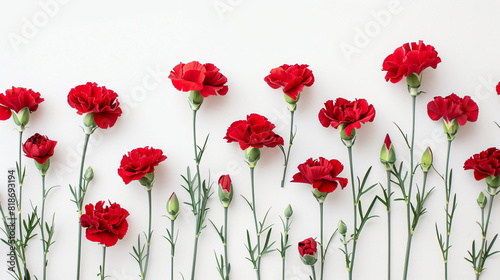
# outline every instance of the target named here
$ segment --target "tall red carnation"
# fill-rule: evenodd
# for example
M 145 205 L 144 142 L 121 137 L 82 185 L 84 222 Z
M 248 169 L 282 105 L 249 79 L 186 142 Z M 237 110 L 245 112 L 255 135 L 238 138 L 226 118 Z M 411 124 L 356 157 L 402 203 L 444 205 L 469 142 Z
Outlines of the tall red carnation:
M 68 103 L 72 108 L 76 109 L 79 115 L 93 113 L 95 124 L 99 127 L 103 129 L 114 126 L 118 117 L 121 116 L 122 112 L 117 97 L 119 96 L 112 90 L 99 86 L 95 83 L 88 82 L 87 84 L 76 86 L 75 88 L 71 89 L 68 95 Z
M 43 136 L 37 133 L 32 136 L 23 144 L 22 148 L 26 156 L 33 159 L 40 164 L 44 164 L 49 158 L 53 156 L 55 147 L 58 142 L 50 140 L 47 136 Z
M 156 166 L 167 158 L 163 153 L 161 149 L 155 149 L 147 146 L 143 148 L 136 148 L 124 155 L 121 161 L 118 171 L 119 176 L 123 179 L 124 183 L 127 184 L 134 180 L 139 180 L 147 174 L 153 172 Z
M 467 121 L 471 122 L 475 122 L 478 117 L 478 105 L 472 100 L 470 96 L 466 96 L 462 98 L 459 97 L 453 93 L 445 98 L 439 96 L 434 98 L 434 100 L 428 103 L 427 108 L 428 115 L 431 119 L 436 121 L 443 117 L 444 121 L 449 123 L 453 120 L 456 119 L 459 125 L 464 125 Z
M 202 64 L 196 61 L 191 62 L 186 64 L 180 63 L 174 67 L 169 76 L 174 86 L 177 90 L 186 92 L 195 90 L 200 92 L 203 97 L 207 97 L 211 95 L 224 95 L 228 92 L 227 79 L 224 75 L 220 73 L 220 69 L 213 64 L 210 63 Z
M 44 101 L 44 99 L 40 97 L 40 93 L 33 91 L 33 90 L 20 87 L 12 87 L 12 89 L 7 89 L 4 94 L 0 94 L 0 120 L 5 120 L 9 119 L 12 115 L 12 111 L 17 113 L 24 108 L 28 108 L 30 113 L 36 111 L 40 103 Z
M 301 64 L 289 65 L 285 64 L 281 66 L 271 70 L 269 75 L 264 78 L 268 85 L 274 89 L 283 88 L 283 92 L 292 99 L 296 101 L 298 98 L 300 92 L 302 92 L 304 86 L 310 87 L 315 81 L 314 76 L 311 70 L 309 69 L 307 64 Z
M 367 103 L 366 99 L 356 99 L 355 101 L 351 101 L 341 98 L 337 98 L 334 104 L 332 100 L 325 101 L 325 108 L 321 109 L 318 116 L 321 123 L 324 127 L 333 126 L 331 127 L 337 128 L 342 124 L 347 136 L 351 137 L 352 130 L 356 128 L 360 128 L 362 123 L 371 122 L 374 120 L 375 112 L 373 105 Z
M 397 83 L 403 78 L 415 73 L 418 75 L 425 69 L 429 67 L 436 68 L 437 64 L 441 62 L 441 60 L 437 52 L 433 46 L 424 44 L 421 40 L 418 43 L 414 42 L 405 44 L 397 49 L 384 60 L 382 71 L 388 71 L 385 77 L 386 81 L 390 81 L 393 83 Z
M 275 125 L 269 122 L 267 118 L 258 114 L 249 114 L 246 120 L 241 120 L 233 122 L 227 130 L 226 136 L 223 138 L 227 140 L 227 143 L 238 142 L 242 151 L 249 147 L 260 148 L 265 147 L 273 147 L 284 144 L 283 138 L 274 132 Z
M 498 177 L 500 173 L 500 150 L 494 147 L 493 147 L 474 155 L 470 158 L 464 163 L 464 170 L 474 170 L 474 176 L 477 181 L 481 180 L 489 176 Z
M 328 193 L 332 192 L 340 185 L 343 190 L 349 181 L 345 178 L 336 177 L 343 171 L 343 166 L 337 159 L 328 160 L 322 157 L 319 158 L 314 160 L 311 158 L 304 163 L 300 164 L 298 167 L 299 172 L 294 175 L 292 182 L 304 183 L 311 184 L 313 188 L 318 190 L 319 192 Z
M 88 240 L 99 243 L 107 247 L 115 245 L 119 239 L 122 239 L 125 235 L 128 229 L 128 223 L 126 219 L 129 215 L 129 212 L 125 209 L 121 208 L 119 204 L 115 203 L 110 203 L 110 205 L 104 207 L 104 201 L 100 201 L 95 204 L 95 208 L 93 204 L 89 204 L 85 206 L 85 213 L 80 218 L 81 226 L 86 228 L 86 236 Z

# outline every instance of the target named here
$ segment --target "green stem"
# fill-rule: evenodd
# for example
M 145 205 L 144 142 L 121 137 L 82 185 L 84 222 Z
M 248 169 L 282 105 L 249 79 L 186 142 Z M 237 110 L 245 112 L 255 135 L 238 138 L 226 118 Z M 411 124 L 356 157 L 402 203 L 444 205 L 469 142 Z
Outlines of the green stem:
M 392 279 L 391 278 L 391 197 L 390 199 L 391 191 L 391 171 L 387 171 L 387 181 L 388 191 L 387 208 L 388 228 L 388 280 Z
M 108 247 L 104 246 L 103 247 L 103 255 L 102 268 L 101 273 L 100 277 L 101 275 L 101 280 L 104 280 L 105 278 L 105 266 L 106 252 L 106 248 Z
M 148 230 L 147 247 L 145 263 L 144 272 L 142 279 L 143 280 L 147 279 L 146 278 L 149 260 L 150 254 L 150 249 L 152 234 L 152 230 L 151 232 L 152 226 L 152 204 L 151 189 L 150 189 L 146 192 L 148 192 L 149 215 L 149 219 L 148 217 L 149 223 Z
M 482 243 L 481 247 L 482 255 L 483 255 L 480 260 L 480 264 L 478 268 L 479 273 L 477 274 L 477 278 L 478 280 L 480 275 L 483 270 L 485 262 L 485 253 L 487 249 L 486 246 L 486 240 L 489 223 L 491 215 L 492 205 L 493 207 L 493 201 L 495 196 L 490 194 L 490 203 L 488 211 L 487 219 L 486 220 L 486 224 L 483 224 L 484 231 L 484 235 L 482 237 Z M 484 214 L 483 216 L 483 222 L 484 220 Z
M 312 272 L 313 278 L 315 280 L 316 280 L 316 275 L 314 265 L 311 265 Z
M 353 198 L 354 221 L 353 245 L 351 258 L 349 272 L 349 279 L 352 280 L 352 276 L 355 258 L 355 255 L 358 235 L 357 220 L 357 203 L 358 203 L 355 189 L 354 178 L 353 162 L 352 155 L 352 147 L 347 147 L 348 151 L 349 159 L 350 170 L 351 182 Z
M 449 161 L 450 157 L 452 140 L 448 140 L 447 156 L 446 165 L 445 177 L 446 205 L 445 204 L 446 210 L 446 232 L 447 236 L 446 241 L 446 249 L 444 262 L 445 272 L 445 280 L 449 279 L 448 278 L 448 252 L 450 248 L 449 241 L 450 240 L 451 228 L 452 220 L 453 216 L 450 216 L 449 209 L 449 205 L 451 194 L 451 185 L 448 176 L 449 178 Z
M 201 193 L 202 189 L 201 182 L 200 170 L 199 166 L 201 159 L 199 158 L 196 137 L 196 120 L 197 110 L 193 110 L 193 141 L 195 157 L 196 167 L 197 173 L 198 189 L 197 187 L 198 193 L 198 205 L 196 211 L 196 218 L 195 235 L 194 248 L 192 264 L 191 280 L 194 280 L 195 276 L 195 272 L 197 256 L 198 241 L 201 230 Z
M 227 224 L 228 216 L 228 207 L 224 207 L 224 253 L 225 265 L 226 271 L 225 280 L 229 280 L 229 272 L 230 272 L 229 268 L 228 255 L 228 251 L 227 246 L 228 242 L 227 237 L 228 239 L 227 229 L 228 231 L 227 227 L 228 223 Z
M 260 280 L 260 267 L 261 255 L 260 234 L 259 232 L 256 211 L 254 183 L 254 168 L 250 166 L 251 179 L 252 199 L 252 206 L 254 221 L 255 228 L 257 240 L 257 254 L 258 252 L 257 261 L 257 265 L 255 269 L 256 271 L 257 279 Z
M 171 220 L 171 243 L 172 241 L 171 248 L 171 280 L 173 280 L 174 268 L 174 242 L 174 228 L 175 220 Z
M 286 172 L 287 172 L 288 162 L 292 145 L 293 145 L 293 136 L 294 138 L 293 132 L 294 116 L 294 112 L 296 111 L 290 111 L 291 113 L 291 117 L 290 134 L 289 143 L 286 156 L 285 157 L 285 162 L 282 180 L 281 182 L 281 186 L 282 188 L 284 187 Z
M 406 198 L 407 216 L 407 231 L 408 237 L 407 241 L 406 254 L 404 273 L 403 280 L 407 279 L 410 252 L 411 246 L 411 242 L 413 234 L 411 231 L 411 227 L 410 212 L 411 211 L 410 204 L 412 187 L 413 183 L 414 171 L 414 149 L 415 127 L 415 120 L 416 96 L 412 96 L 412 133 L 411 137 L 410 156 L 410 179 L 407 200 Z
M 286 261 L 286 247 L 288 243 L 288 239 L 289 221 L 291 219 L 287 218 L 286 219 L 285 229 L 284 236 L 284 242 L 285 248 L 282 248 L 282 280 L 285 280 L 286 270 L 285 271 Z
M 21 259 L 23 263 L 23 270 L 25 274 L 25 278 L 27 272 L 26 259 L 24 242 L 22 226 L 22 201 L 23 179 L 22 156 L 21 152 L 22 148 L 22 139 L 24 128 L 22 125 L 19 134 L 19 155 L 18 161 L 19 159 L 18 172 L 19 191 L 18 210 L 18 215 L 19 231 L 20 249 Z
M 82 214 L 83 201 L 85 194 L 83 191 L 83 173 L 86 153 L 89 141 L 90 134 L 85 134 L 84 145 L 82 154 L 82 158 L 80 167 L 79 184 L 79 188 L 77 192 L 77 202 L 79 214 L 78 221 L 78 234 L 77 257 L 77 266 L 76 279 L 79 280 L 80 278 L 81 256 L 81 248 L 82 232 L 82 228 L 80 222 L 80 218 Z
M 47 257 L 47 248 L 49 244 L 46 244 L 46 242 L 44 234 L 45 233 L 44 226 L 44 222 L 45 202 L 46 198 L 45 183 L 45 175 L 42 175 L 42 199 L 41 220 L 40 225 L 42 241 L 43 255 L 43 280 L 47 279 L 46 278 Z
M 324 271 L 324 257 L 325 259 L 324 250 L 324 245 L 323 247 L 324 241 L 324 234 L 323 236 L 324 228 L 323 223 L 324 217 L 323 212 L 323 203 L 321 202 L 319 203 L 320 209 L 320 245 L 321 255 L 320 274 L 320 278 L 321 280 L 323 279 Z

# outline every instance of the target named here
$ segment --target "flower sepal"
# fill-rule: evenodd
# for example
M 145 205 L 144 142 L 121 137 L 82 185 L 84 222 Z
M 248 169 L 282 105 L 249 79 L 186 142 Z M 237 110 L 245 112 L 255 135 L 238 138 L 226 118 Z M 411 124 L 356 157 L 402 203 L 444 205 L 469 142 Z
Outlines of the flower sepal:
M 228 208 L 232 200 L 233 196 L 233 188 L 231 180 L 229 176 L 230 175 L 223 175 L 219 178 L 218 185 L 218 193 L 219 199 L 224 208 Z
M 202 104 L 204 100 L 204 98 L 201 94 L 200 91 L 195 90 L 191 90 L 189 94 L 189 100 L 190 106 L 193 111 L 195 111 L 199 110 L 199 109 Z
M 425 173 L 429 173 L 431 166 L 432 168 L 433 156 L 431 149 L 428 147 L 427 147 L 422 156 L 420 166 L 422 170 Z
M 317 189 L 314 189 L 312 192 L 314 197 L 315 197 L 319 204 L 324 203 L 325 200 L 328 194 L 327 192 L 321 192 Z
M 394 147 L 388 134 L 387 134 L 383 145 L 381 149 L 380 156 L 380 161 L 384 164 L 386 171 L 390 171 L 394 168 L 393 167 L 396 160 L 396 155 Z
M 286 94 L 284 94 L 285 101 L 287 102 L 289 111 L 292 112 L 296 111 L 297 103 L 299 101 L 300 97 L 300 91 L 297 96 L 296 100 L 295 100 L 288 95 Z
M 48 159 L 45 161 L 46 162 L 42 164 L 36 161 L 35 160 L 35 165 L 40 172 L 41 175 L 44 176 L 45 176 L 50 166 L 50 159 Z
M 286 219 L 290 219 L 293 214 L 293 210 L 290 204 L 288 204 L 284 211 L 284 214 Z
M 18 112 L 19 113 L 13 112 L 13 114 L 12 115 L 14 123 L 19 126 L 20 126 L 21 131 L 23 131 L 25 126 L 28 124 L 30 117 L 29 107 L 25 107 Z
M 90 135 L 94 133 L 94 132 L 97 128 L 97 126 L 94 119 L 94 113 L 90 113 L 86 114 L 83 120 L 84 127 L 83 128 L 84 132 L 86 135 Z
M 345 131 L 345 125 L 343 124 L 341 125 L 340 136 L 342 141 L 345 146 L 349 148 L 353 146 L 355 142 L 356 136 L 356 129 L 352 129 L 351 134 L 350 136 L 347 135 Z
M 459 128 L 459 124 L 456 119 L 453 119 L 453 120 L 449 122 L 445 121 L 443 123 L 444 132 L 446 133 L 448 141 L 450 141 L 454 140 Z
M 144 186 L 148 192 L 149 191 L 152 190 L 153 186 L 154 178 L 155 177 L 154 172 L 150 172 L 145 175 L 139 180 L 140 184 Z
M 417 89 L 420 87 L 421 83 L 421 75 L 416 74 L 418 73 L 413 73 L 407 76 L 407 83 L 409 91 L 412 96 L 416 96 L 420 94 L 422 92 L 418 92 L 418 90 L 414 90 L 413 93 L 411 89 Z
M 250 168 L 255 168 L 255 167 L 257 163 L 260 158 L 260 149 L 258 148 L 250 147 L 246 149 L 245 150 L 245 157 Z
M 310 266 L 314 265 L 317 261 L 317 257 L 315 253 L 314 255 L 307 255 L 301 256 L 301 259 L 303 263 Z
M 481 191 L 477 199 L 478 206 L 482 209 L 484 209 L 487 203 L 487 199 L 483 192 Z
M 500 176 L 495 177 L 491 175 L 489 175 L 489 176 L 485 178 L 485 180 L 487 184 L 487 190 L 489 194 L 494 196 L 500 192 Z
M 168 215 L 167 217 L 171 220 L 173 221 L 177 218 L 179 211 L 179 201 L 174 191 L 170 197 L 167 202 L 166 207 Z

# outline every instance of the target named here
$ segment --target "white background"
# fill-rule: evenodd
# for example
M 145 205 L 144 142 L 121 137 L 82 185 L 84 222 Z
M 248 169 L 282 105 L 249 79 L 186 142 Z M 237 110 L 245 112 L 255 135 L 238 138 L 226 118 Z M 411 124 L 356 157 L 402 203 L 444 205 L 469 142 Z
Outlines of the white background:
M 379 161 L 379 151 L 386 133 L 390 133 L 400 160 L 408 160 L 407 149 L 393 122 L 397 122 L 405 132 L 410 133 L 410 98 L 404 82 L 395 85 L 385 82 L 381 66 L 385 57 L 405 42 L 421 40 L 436 47 L 442 60 L 436 70 L 425 70 L 422 89 L 428 93 L 418 97 L 417 114 L 416 159 L 429 144 L 434 152 L 436 169 L 443 174 L 446 152 L 446 142 L 441 123 L 430 121 L 424 107 L 435 95 L 471 95 L 480 107 L 479 120 L 461 127 L 453 146 L 451 160 L 458 203 L 453 228 L 449 261 L 449 279 L 472 279 L 473 269 L 464 259 L 473 239 L 480 240 L 480 231 L 475 222 L 481 217 L 475 199 L 486 183 L 474 181 L 472 171 L 463 171 L 463 162 L 472 155 L 498 144 L 500 129 L 496 126 L 499 98 L 493 90 L 500 78 L 497 68 L 500 57 L 498 3 L 494 1 L 269 1 L 256 0 L 162 1 L 10 1 L 2 0 L 0 12 L 0 88 L 26 87 L 40 92 L 45 100 L 31 118 L 24 139 L 38 132 L 58 141 L 46 183 L 62 186 L 48 198 L 47 215 L 56 212 L 56 241 L 49 255 L 48 279 L 71 279 L 75 275 L 77 215 L 67 184 L 77 184 L 83 134 L 80 127 L 83 118 L 67 105 L 66 96 L 72 87 L 91 81 L 117 91 L 124 113 L 113 128 L 92 135 L 86 163 L 94 168 L 95 176 L 86 198 L 87 203 L 110 199 L 130 211 L 128 234 L 115 246 L 108 249 L 107 273 L 113 280 L 138 279 L 138 266 L 129 254 L 140 233 L 147 230 L 147 193 L 137 181 L 125 186 L 116 172 L 122 156 L 132 149 L 149 145 L 163 150 L 169 158 L 157 168 L 154 190 L 154 233 L 148 279 L 168 279 L 170 244 L 163 238 L 170 221 L 164 217 L 166 200 L 174 190 L 182 201 L 188 201 L 187 193 L 180 187 L 187 165 L 194 167 L 192 146 L 191 115 L 186 94 L 175 90 L 167 76 L 176 63 L 195 60 L 214 63 L 228 79 L 229 92 L 225 97 L 208 97 L 199 112 L 198 142 L 210 133 L 207 151 L 201 165 L 203 176 L 217 179 L 221 174 L 230 173 L 236 194 L 229 210 L 229 255 L 232 266 L 231 279 L 255 279 L 244 245 L 246 228 L 253 232 L 252 213 L 240 195 L 250 197 L 250 176 L 242 152 L 236 143 L 226 144 L 223 138 L 229 124 L 253 112 L 265 115 L 278 126 L 276 131 L 288 141 L 289 114 L 281 91 L 272 89 L 262 80 L 271 69 L 285 63 L 308 63 L 316 78 L 314 85 L 303 92 L 296 115 L 297 136 L 293 147 L 287 181 L 297 171 L 296 166 L 310 157 L 337 158 L 345 165 L 342 177 L 349 177 L 347 153 L 335 129 L 322 127 L 316 117 L 325 101 L 339 97 L 350 99 L 365 98 L 376 107 L 377 114 L 373 123 L 363 125 L 354 147 L 355 172 L 360 177 L 370 165 L 374 167 L 369 183 L 385 183 L 385 171 Z M 295 244 L 308 237 L 319 237 L 319 211 L 309 185 L 289 183 L 281 190 L 282 154 L 277 149 L 264 149 L 256 170 L 256 193 L 259 218 L 270 207 L 269 221 L 274 224 L 272 237 L 279 243 L 280 215 L 287 204 L 291 202 L 294 212 L 287 262 L 287 280 L 307 279 L 311 270 L 300 262 Z M 429 174 L 428 187 L 437 187 L 428 200 L 428 213 L 423 217 L 414 237 L 408 279 L 443 279 L 443 264 L 435 234 L 434 223 L 444 230 L 444 184 L 436 173 Z M 382 217 L 369 222 L 360 236 L 353 279 L 386 279 L 386 219 L 384 207 L 379 203 L 373 211 Z M 183 205 L 176 225 L 179 230 L 175 269 L 176 279 L 189 278 L 192 255 L 194 220 L 187 206 Z M 325 236 L 329 236 L 342 217 L 352 233 L 352 200 L 350 186 L 329 195 L 325 203 Z M 4 204 L 8 169 L 16 166 L 18 135 L 13 121 L 0 122 L 0 190 Z M 213 252 L 222 253 L 222 244 L 209 224 L 201 236 L 198 256 L 197 279 L 218 279 Z M 406 241 L 405 206 L 401 203 L 393 203 L 393 277 L 398 280 L 402 274 Z M 31 159 L 24 159 L 27 171 L 24 195 L 24 210 L 41 202 L 40 177 Z M 95 279 L 101 259 L 101 247 L 83 239 L 82 279 Z M 347 279 L 345 264 L 336 236 L 326 260 L 325 279 Z M 277 252 L 262 259 L 262 279 L 281 279 L 281 261 Z M 41 242 L 33 239 L 28 248 L 28 261 L 33 275 L 41 276 Z M 209 219 L 219 226 L 223 220 L 223 210 L 215 194 L 209 203 Z M 498 279 L 500 256 L 488 260 L 482 279 Z M 494 205 L 489 234 L 500 232 L 500 206 Z M 4 280 L 5 264 L 0 264 L 0 278 Z M 2 245 L 0 259 L 5 257 L 6 247 Z M 366 199 L 381 193 L 377 188 Z M 420 174 L 415 181 L 420 186 Z

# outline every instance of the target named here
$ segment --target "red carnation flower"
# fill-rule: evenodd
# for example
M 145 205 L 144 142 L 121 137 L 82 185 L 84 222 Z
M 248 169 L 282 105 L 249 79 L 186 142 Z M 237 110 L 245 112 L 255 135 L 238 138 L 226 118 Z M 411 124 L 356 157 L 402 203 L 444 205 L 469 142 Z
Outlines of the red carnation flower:
M 499 82 L 496 87 L 496 91 L 499 96 L 500 94 L 500 82 Z
M 456 119 L 459 125 L 464 125 L 467 121 L 471 122 L 475 122 L 478 117 L 478 105 L 472 100 L 470 96 L 466 96 L 462 99 L 453 93 L 445 98 L 439 96 L 434 98 L 434 100 L 428 103 L 427 107 L 427 111 L 430 118 L 435 121 L 440 120 L 438 119 L 443 118 L 445 122 L 449 123 Z
M 314 76 L 311 70 L 307 68 L 309 66 L 305 64 L 299 65 L 300 64 L 290 65 L 285 64 L 279 67 L 278 67 L 271 70 L 269 75 L 264 78 L 265 82 L 267 82 L 269 86 L 275 89 L 282 87 L 284 93 L 292 99 L 297 101 L 299 94 L 303 89 L 304 86 L 310 87 L 315 81 Z
M 49 158 L 53 156 L 54 151 L 57 141 L 50 140 L 47 136 L 43 136 L 37 133 L 36 133 L 27 140 L 23 145 L 23 150 L 26 156 L 33 159 L 40 164 L 44 164 Z
M 337 128 L 341 125 L 348 137 L 351 137 L 352 130 L 356 128 L 360 128 L 362 123 L 371 122 L 374 120 L 375 112 L 373 105 L 367 103 L 366 99 L 356 99 L 355 101 L 351 101 L 341 98 L 337 98 L 334 104 L 332 100 L 325 101 L 325 108 L 321 109 L 318 116 L 321 123 L 324 127 L 333 126 L 331 127 Z
M 69 91 L 68 98 L 68 103 L 71 107 L 76 109 L 79 115 L 93 113 L 94 121 L 97 126 L 103 129 L 114 126 L 118 117 L 122 114 L 122 112 L 117 99 L 118 95 L 114 91 L 110 90 L 105 87 L 101 87 L 94 83 L 89 82 L 84 85 L 79 85 Z
M 186 64 L 180 63 L 174 67 L 169 76 L 174 86 L 177 90 L 186 92 L 195 90 L 200 92 L 203 97 L 207 97 L 211 95 L 225 95 L 229 88 L 224 84 L 228 81 L 224 75 L 220 73 L 218 68 L 214 65 L 210 63 L 202 64 L 196 61 L 191 62 Z
M 241 120 L 233 122 L 227 130 L 226 136 L 223 138 L 227 140 L 227 143 L 238 142 L 242 150 L 249 148 L 247 147 L 261 148 L 265 146 L 270 148 L 284 144 L 283 138 L 273 132 L 275 125 L 269 122 L 267 118 L 258 114 L 249 114 L 246 120 Z
M 231 179 L 229 175 L 227 174 L 221 176 L 218 181 L 218 185 L 220 186 L 222 190 L 227 192 L 231 192 Z
M 32 91 L 34 90 L 18 87 L 20 88 L 12 87 L 12 89 L 7 89 L 4 94 L 0 94 L 0 120 L 5 120 L 9 119 L 12 115 L 12 111 L 18 113 L 24 108 L 28 108 L 29 112 L 31 113 L 37 110 L 39 104 L 45 100 L 40 97 L 40 93 Z
M 124 183 L 127 184 L 134 180 L 139 180 L 147 174 L 153 172 L 154 172 L 154 167 L 167 158 L 163 153 L 161 149 L 157 149 L 151 148 L 147 146 L 143 148 L 137 148 L 127 153 L 127 155 L 124 155 L 121 161 L 118 171 L 119 176 L 123 179 Z
M 500 172 L 500 150 L 493 147 L 474 155 L 470 158 L 464 163 L 464 170 L 474 170 L 474 176 L 477 181 L 481 180 L 489 176 L 495 177 L 499 176 Z
M 317 242 L 312 238 L 308 238 L 298 243 L 298 249 L 301 256 L 302 257 L 304 257 L 306 255 L 308 255 L 315 256 L 317 252 Z
M 328 160 L 322 157 L 317 160 L 309 159 L 304 163 L 300 164 L 298 167 L 299 172 L 294 175 L 292 182 L 304 183 L 311 184 L 313 188 L 318 190 L 319 192 L 328 193 L 333 192 L 339 184 L 343 190 L 349 181 L 345 178 L 336 177 L 343 171 L 343 166 L 337 159 Z
M 81 215 L 80 222 L 82 227 L 86 228 L 86 236 L 89 241 L 97 242 L 107 247 L 115 245 L 119 239 L 122 239 L 125 235 L 128 229 L 128 223 L 126 219 L 129 215 L 128 211 L 122 208 L 117 203 L 113 203 L 103 208 L 104 201 L 96 202 L 95 209 L 93 204 L 89 204 L 85 206 L 85 214 Z
M 425 45 L 421 40 L 418 43 L 414 42 L 405 44 L 397 49 L 384 60 L 382 71 L 388 71 L 385 77 L 386 81 L 390 81 L 393 83 L 397 83 L 403 78 L 415 73 L 418 75 L 427 67 L 431 67 L 435 69 L 441 60 L 437 52 L 434 47 L 430 45 Z

